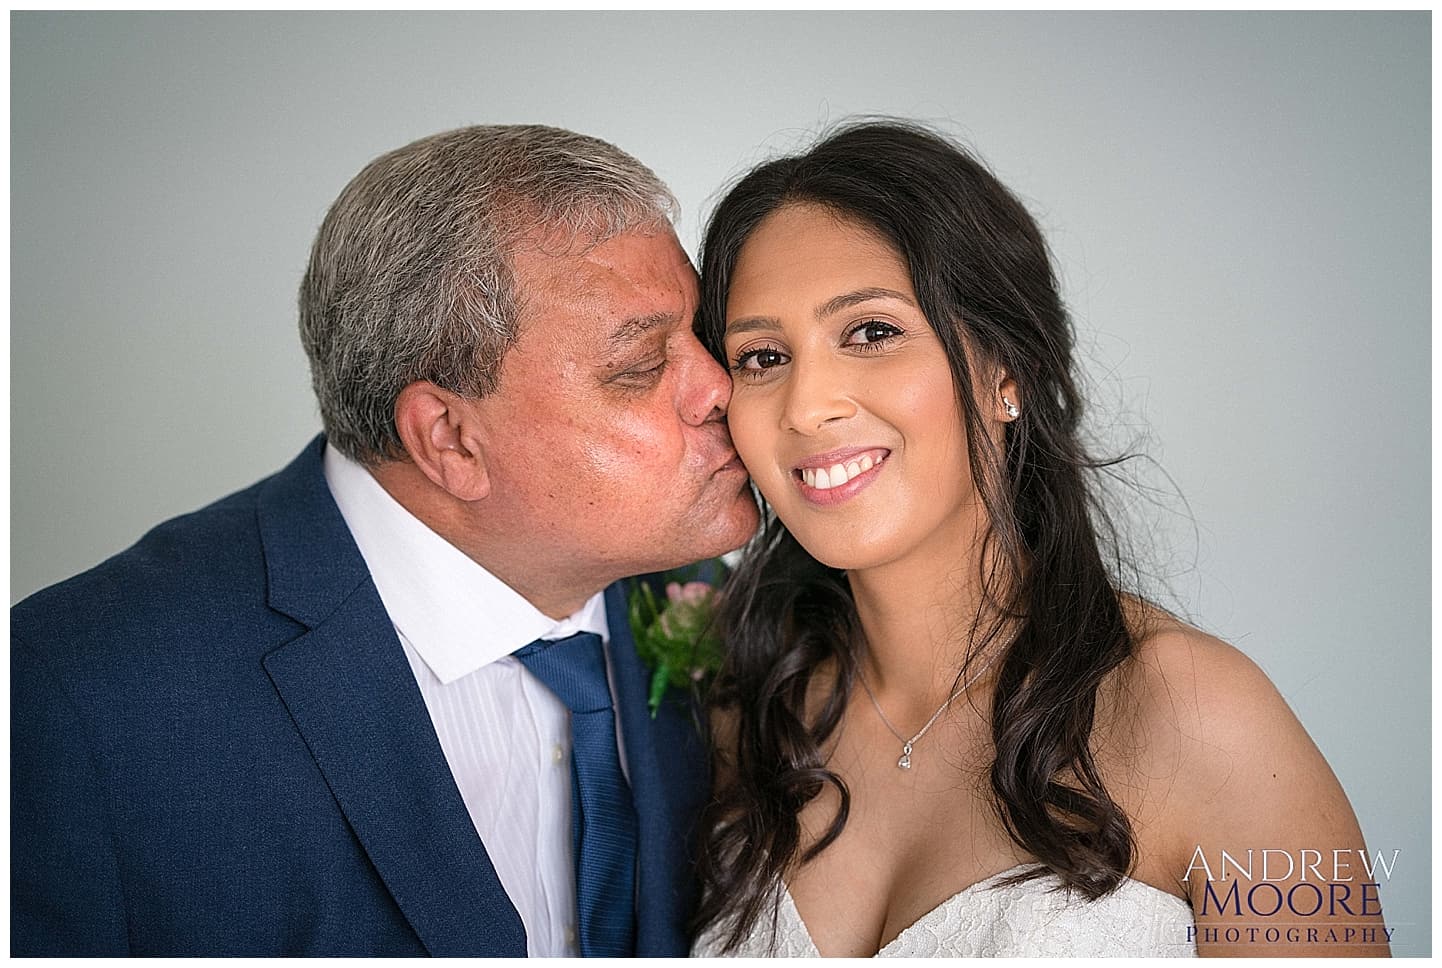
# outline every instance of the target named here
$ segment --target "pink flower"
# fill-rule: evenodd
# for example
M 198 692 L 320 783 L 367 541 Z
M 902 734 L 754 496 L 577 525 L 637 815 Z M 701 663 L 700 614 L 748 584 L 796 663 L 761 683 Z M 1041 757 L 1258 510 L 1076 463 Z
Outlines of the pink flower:
M 667 583 L 666 590 L 668 604 L 659 617 L 659 623 L 662 633 L 669 637 L 685 636 L 692 637 L 699 633 L 700 625 L 704 623 L 707 608 L 714 593 L 713 587 L 705 582 L 693 581 L 683 585 L 676 582 Z
M 704 604 L 714 592 L 713 587 L 705 582 L 693 581 L 682 585 L 676 582 L 669 582 L 666 587 L 667 598 L 671 603 Z

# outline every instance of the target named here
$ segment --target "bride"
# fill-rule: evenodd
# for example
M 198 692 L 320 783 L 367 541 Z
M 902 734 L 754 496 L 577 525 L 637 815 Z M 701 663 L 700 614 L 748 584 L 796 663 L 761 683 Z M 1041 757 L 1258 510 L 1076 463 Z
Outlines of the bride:
M 720 619 L 729 654 L 712 696 L 716 792 L 704 818 L 699 955 L 1386 954 L 1376 896 L 1331 864 L 1333 852 L 1365 849 L 1350 805 L 1326 762 L 1264 674 L 1237 650 L 1177 620 L 1123 587 L 1089 477 L 1098 468 L 1077 437 L 1082 410 L 1072 359 L 1073 336 L 1040 233 L 1023 206 L 976 161 L 943 137 L 903 123 L 864 123 L 841 130 L 802 155 L 765 164 L 740 181 L 718 207 L 703 242 L 701 328 L 734 377 L 729 423 L 736 446 L 772 514 L 728 587 Z M 1264 848 L 1285 853 L 1301 871 L 1249 869 Z

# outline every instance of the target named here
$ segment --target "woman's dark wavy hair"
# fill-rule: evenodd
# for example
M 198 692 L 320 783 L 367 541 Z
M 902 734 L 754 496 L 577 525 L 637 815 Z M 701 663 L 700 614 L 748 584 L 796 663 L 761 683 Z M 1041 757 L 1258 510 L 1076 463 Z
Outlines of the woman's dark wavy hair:
M 977 160 L 943 136 L 909 122 L 869 121 L 844 126 L 804 153 L 763 164 L 741 179 L 716 208 L 703 241 L 699 327 L 709 349 L 721 360 L 728 291 L 740 250 L 760 222 L 786 205 L 814 205 L 873 230 L 890 243 L 907 264 L 915 293 L 949 360 L 969 442 L 969 463 L 991 524 L 982 555 L 984 602 L 969 631 L 969 656 L 997 644 L 990 780 L 997 814 L 1012 839 L 1043 864 L 1017 876 L 1018 881 L 1053 871 L 1064 885 L 1094 899 L 1114 889 L 1132 866 L 1134 846 L 1130 823 L 1102 783 L 1090 748 L 1100 683 L 1135 651 L 1115 573 L 1102 549 L 1115 547 L 1115 532 L 1089 477 L 1117 461 L 1093 461 L 1081 443 L 1082 404 L 1073 367 L 1074 333 L 1060 297 L 1044 239 L 1025 207 Z M 864 644 L 846 575 L 813 559 L 768 509 L 761 530 L 728 585 L 718 620 L 728 651 L 709 702 L 733 723 L 734 762 L 712 765 L 717 787 L 702 819 L 701 870 L 704 892 L 695 925 L 720 929 L 722 942 L 734 948 L 774 903 L 777 883 L 791 866 L 809 862 L 834 841 L 846 823 L 851 796 L 841 778 L 828 769 L 824 749 L 846 709 Z M 1023 415 L 1008 425 L 1000 453 L 985 428 L 974 375 L 982 363 L 1001 367 L 1017 383 Z M 829 785 L 840 801 L 828 831 L 803 851 L 798 814 Z M 826 669 L 821 691 L 819 703 L 812 677 Z

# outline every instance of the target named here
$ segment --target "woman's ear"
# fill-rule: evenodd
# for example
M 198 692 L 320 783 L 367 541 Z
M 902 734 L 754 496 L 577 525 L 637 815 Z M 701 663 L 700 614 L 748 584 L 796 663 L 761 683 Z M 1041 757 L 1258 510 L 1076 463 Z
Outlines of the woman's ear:
M 1022 405 L 1017 383 L 1005 370 L 1001 370 L 991 405 L 992 417 L 1003 422 L 1010 422 L 1020 417 Z
M 395 403 L 395 424 L 403 445 L 411 461 L 433 483 L 459 500 L 472 501 L 487 497 L 490 489 L 480 422 L 475 419 L 473 401 L 425 381 L 416 381 L 403 388 Z

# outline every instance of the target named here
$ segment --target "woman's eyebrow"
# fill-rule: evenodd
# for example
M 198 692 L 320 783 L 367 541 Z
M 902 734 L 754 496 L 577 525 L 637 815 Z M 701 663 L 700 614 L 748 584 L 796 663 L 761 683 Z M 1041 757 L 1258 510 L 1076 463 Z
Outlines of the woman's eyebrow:
M 851 307 L 877 299 L 889 299 L 899 301 L 914 308 L 918 308 L 912 298 L 901 292 L 883 287 L 867 287 L 836 296 L 821 304 L 815 311 L 815 316 L 819 320 Z M 781 328 L 778 318 L 767 316 L 750 316 L 728 321 L 725 330 L 726 335 L 738 333 Z
M 766 316 L 748 316 L 729 321 L 725 328 L 724 335 L 765 330 L 779 330 L 781 326 L 778 318 Z
M 818 307 L 815 313 L 817 319 L 822 319 L 850 307 L 876 299 L 891 299 L 899 301 L 915 308 L 915 303 L 911 298 L 900 292 L 882 287 L 868 287 L 833 297 Z

